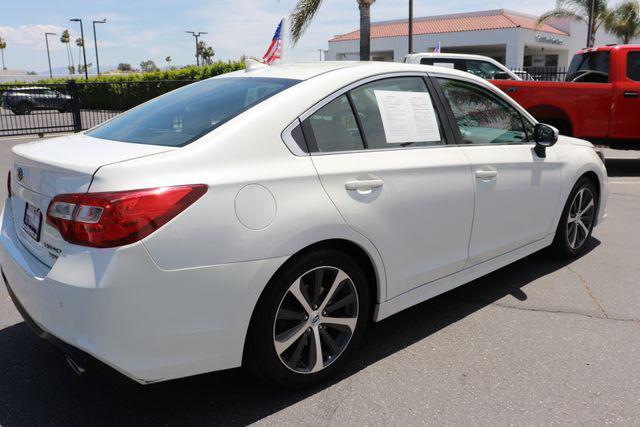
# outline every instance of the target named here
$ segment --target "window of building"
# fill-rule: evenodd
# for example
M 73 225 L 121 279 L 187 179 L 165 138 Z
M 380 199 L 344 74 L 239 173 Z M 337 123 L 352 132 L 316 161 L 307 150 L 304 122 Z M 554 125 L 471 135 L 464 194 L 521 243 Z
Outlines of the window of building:
M 468 144 L 505 144 L 522 143 L 528 140 L 521 114 L 514 108 L 506 102 L 488 91 L 476 85 L 470 83 L 447 79 L 438 79 L 447 100 L 452 110 L 464 142 Z

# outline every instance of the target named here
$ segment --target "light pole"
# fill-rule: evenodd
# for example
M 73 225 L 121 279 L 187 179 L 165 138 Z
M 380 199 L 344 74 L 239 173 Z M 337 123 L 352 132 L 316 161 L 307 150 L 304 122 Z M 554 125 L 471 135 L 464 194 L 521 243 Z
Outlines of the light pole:
M 413 0 L 409 0 L 409 7 L 408 28 L 408 54 L 414 53 L 413 52 Z
M 185 33 L 187 33 L 192 34 L 195 38 L 196 56 L 197 66 L 201 65 L 200 64 L 199 62 L 198 47 L 198 40 L 199 36 L 205 34 L 209 34 L 206 32 L 199 32 L 189 31 L 185 31 Z
M 50 78 L 52 78 L 52 69 L 50 57 L 50 53 L 48 40 L 48 36 L 51 35 L 56 35 L 56 33 L 46 32 L 45 33 L 45 37 L 47 52 L 49 69 L 50 73 Z
M 96 33 L 96 29 L 95 25 L 96 23 L 101 24 L 106 23 L 106 19 L 101 19 L 103 20 L 94 20 L 92 21 L 93 27 L 94 43 L 95 51 L 96 63 L 97 75 L 100 75 L 99 62 L 98 53 L 98 49 Z
M 80 24 L 81 31 L 82 47 L 83 52 L 84 64 L 85 78 L 88 79 L 88 72 L 86 59 L 85 38 L 84 40 L 83 25 L 82 20 L 78 18 L 73 18 L 75 19 L 70 19 L 71 22 L 79 22 Z

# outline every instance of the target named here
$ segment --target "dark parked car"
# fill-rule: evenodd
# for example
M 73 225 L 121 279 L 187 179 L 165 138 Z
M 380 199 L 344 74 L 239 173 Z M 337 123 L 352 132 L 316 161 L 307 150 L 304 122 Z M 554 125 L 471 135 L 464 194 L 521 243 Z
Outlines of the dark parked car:
M 2 106 L 10 110 L 15 114 L 29 114 L 34 110 L 44 110 L 53 109 L 62 112 L 67 112 L 71 110 L 71 96 L 56 91 L 45 87 L 25 87 L 21 88 L 16 88 L 5 91 L 2 95 L 0 99 Z

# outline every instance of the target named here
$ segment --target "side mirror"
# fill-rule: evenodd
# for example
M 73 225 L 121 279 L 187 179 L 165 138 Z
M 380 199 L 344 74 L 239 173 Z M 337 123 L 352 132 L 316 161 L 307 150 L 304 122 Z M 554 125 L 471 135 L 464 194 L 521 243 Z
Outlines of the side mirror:
M 537 155 L 542 158 L 546 158 L 546 148 L 554 145 L 557 141 L 559 136 L 559 132 L 556 128 L 546 124 L 540 123 L 535 125 L 533 137 L 536 144 L 534 150 Z

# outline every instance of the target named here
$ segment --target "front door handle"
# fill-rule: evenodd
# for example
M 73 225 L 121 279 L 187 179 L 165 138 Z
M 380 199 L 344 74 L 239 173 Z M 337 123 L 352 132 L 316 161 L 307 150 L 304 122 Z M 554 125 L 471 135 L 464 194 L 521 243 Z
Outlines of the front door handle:
M 498 171 L 493 169 L 480 169 L 475 171 L 475 175 L 477 179 L 484 180 L 482 181 L 490 180 L 497 177 L 498 175 Z
M 372 178 L 370 179 L 356 179 L 345 182 L 345 186 L 346 190 L 353 191 L 365 191 L 370 190 L 384 186 L 384 180 L 377 178 Z
M 639 95 L 638 92 L 632 91 L 625 91 L 624 93 L 624 97 L 627 98 L 638 98 Z

